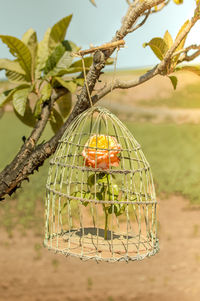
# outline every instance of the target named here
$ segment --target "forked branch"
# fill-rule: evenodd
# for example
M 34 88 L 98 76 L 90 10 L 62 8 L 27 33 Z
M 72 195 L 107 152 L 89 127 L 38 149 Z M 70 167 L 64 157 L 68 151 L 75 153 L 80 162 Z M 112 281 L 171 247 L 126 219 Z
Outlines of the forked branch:
M 178 65 L 179 64 L 185 61 L 188 62 L 193 60 L 199 56 L 200 54 L 200 45 L 191 45 L 186 48 L 180 51 L 175 53 L 174 56 L 176 56 L 178 54 L 182 54 L 179 59 L 178 61 Z M 198 50 L 196 51 L 190 55 L 187 53 L 192 50 Z
M 109 84 L 92 98 L 94 102 L 96 102 L 111 92 L 112 90 L 117 89 L 126 89 L 134 87 L 139 85 L 149 80 L 155 76 L 159 74 L 164 75 L 168 74 L 168 68 L 167 68 L 172 58 L 176 55 L 182 53 L 180 52 L 184 52 L 184 54 L 181 59 L 177 62 L 179 63 L 191 60 L 197 57 L 200 53 L 200 51 L 199 46 L 193 45 L 190 46 L 186 48 L 186 49 L 176 53 L 176 49 L 185 38 L 192 28 L 196 23 L 199 19 L 199 15 L 195 15 L 191 20 L 183 31 L 179 36 L 174 42 L 173 44 L 166 54 L 162 61 L 155 67 L 141 76 L 136 79 L 128 81 L 124 81 L 117 79 L 113 82 Z M 192 49 L 197 49 L 199 50 L 192 55 L 188 57 L 187 52 Z M 173 72 L 173 70 L 170 71 Z

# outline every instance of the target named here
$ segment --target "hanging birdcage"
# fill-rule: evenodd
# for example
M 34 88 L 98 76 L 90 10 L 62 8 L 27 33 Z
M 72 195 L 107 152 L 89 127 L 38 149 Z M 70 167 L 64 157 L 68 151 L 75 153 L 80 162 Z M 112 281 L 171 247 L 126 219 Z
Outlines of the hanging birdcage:
M 140 260 L 148 256 L 154 255 L 158 250 L 158 243 L 156 227 L 156 199 L 150 167 L 142 151 L 140 146 L 129 131 L 120 120 L 107 110 L 100 107 L 92 107 L 78 116 L 64 134 L 50 163 L 49 173 L 47 182 L 46 213 L 45 246 L 57 252 L 78 257 L 82 259 L 93 259 L 100 261 Z

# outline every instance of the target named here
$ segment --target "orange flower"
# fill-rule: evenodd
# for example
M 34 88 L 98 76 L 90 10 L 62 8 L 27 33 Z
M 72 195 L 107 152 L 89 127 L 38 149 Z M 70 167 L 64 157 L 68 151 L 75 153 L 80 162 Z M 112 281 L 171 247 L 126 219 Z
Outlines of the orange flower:
M 102 135 L 93 135 L 88 141 L 85 145 L 84 149 L 82 153 L 82 154 L 85 159 L 85 165 L 89 167 L 90 166 L 94 168 L 108 169 L 112 166 L 116 166 L 115 167 L 119 166 L 119 162 L 120 160 L 118 156 L 116 156 L 120 153 L 121 147 L 118 143 L 115 137 Z

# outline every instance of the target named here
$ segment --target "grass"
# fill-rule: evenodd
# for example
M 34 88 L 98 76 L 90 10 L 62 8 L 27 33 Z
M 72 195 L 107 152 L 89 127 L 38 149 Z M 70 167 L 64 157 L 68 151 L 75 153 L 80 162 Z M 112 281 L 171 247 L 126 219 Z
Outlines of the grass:
M 161 98 L 153 99 L 149 101 L 145 100 L 138 102 L 141 104 L 140 105 L 153 107 L 154 106 L 158 107 L 163 106 L 171 108 L 180 108 L 185 109 L 187 108 L 191 109 L 200 108 L 200 87 L 199 83 L 195 84 L 192 84 L 188 85 L 183 89 L 179 91 L 174 91 L 170 97 L 168 98 Z
M 199 203 L 200 201 L 199 191 L 200 169 L 199 170 L 200 162 L 200 125 L 191 125 L 187 124 L 183 125 L 169 124 L 161 124 L 157 125 L 147 124 L 128 124 L 129 128 L 141 145 L 146 156 L 151 165 L 156 186 L 156 190 L 159 195 L 163 193 L 170 195 L 176 193 L 181 194 L 189 199 L 193 203 Z
M 163 124 L 153 125 L 149 123 L 127 123 L 128 128 L 130 129 L 134 136 L 142 146 L 143 151 L 151 165 L 155 182 L 157 194 L 162 195 L 163 193 L 168 195 L 177 193 L 186 197 L 193 203 L 200 203 L 199 187 L 200 173 L 200 125 L 193 125 L 187 124 L 183 125 L 169 124 Z M 45 185 L 47 177 L 48 167 L 48 161 L 40 169 L 40 170 L 30 177 L 30 183 L 23 183 L 22 187 L 10 198 L 5 201 L 0 203 L 0 211 L 1 225 L 5 227 L 10 235 L 12 235 L 12 231 L 18 225 L 24 234 L 27 228 L 33 227 L 36 233 L 40 234 L 43 227 L 43 205 L 45 197 Z M 1 141 L 0 156 L 0 169 L 10 162 L 22 143 L 21 137 L 29 134 L 31 129 L 20 123 L 12 112 L 9 112 L 4 115 L 0 122 L 0 137 Z M 52 134 L 50 128 L 47 128 L 41 140 L 46 139 Z
M 141 75 L 145 73 L 152 68 L 150 66 L 149 68 L 145 68 L 131 69 L 118 69 L 116 70 L 116 74 L 114 75 L 119 76 L 117 75 L 121 76 L 126 75 L 124 76 L 135 75 Z M 113 70 L 109 70 L 105 72 L 105 76 L 111 76 L 111 77 L 113 76 L 115 72 L 114 71 L 114 66 L 112 66 L 113 68 Z
M 1 223 L 7 230 L 10 236 L 12 234 L 12 230 L 17 226 L 19 226 L 23 233 L 28 228 L 34 227 L 36 234 L 41 232 L 40 230 L 43 219 L 42 206 L 45 193 L 45 186 L 48 169 L 48 162 L 44 162 L 46 163 L 40 168 L 39 173 L 35 171 L 35 174 L 30 176 L 30 182 L 24 182 L 21 188 L 10 198 L 7 197 L 5 203 L 4 201 L 0 203 L 0 209 Z M 23 142 L 21 137 L 25 136 L 28 137 L 32 129 L 20 123 L 14 113 L 8 111 L 0 120 L 0 129 L 1 127 L 0 138 L 1 143 L 0 152 L 0 170 L 8 164 L 16 154 Z M 51 130 L 48 126 L 40 140 L 41 141 L 49 138 L 52 134 Z

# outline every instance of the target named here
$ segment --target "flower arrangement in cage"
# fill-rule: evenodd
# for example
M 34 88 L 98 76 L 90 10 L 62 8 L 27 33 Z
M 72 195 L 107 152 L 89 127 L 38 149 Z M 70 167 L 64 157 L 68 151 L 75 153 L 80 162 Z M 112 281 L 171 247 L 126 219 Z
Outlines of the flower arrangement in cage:
M 154 187 L 150 167 L 139 145 L 132 135 L 119 119 L 107 110 L 100 107 L 92 107 L 77 117 L 63 136 L 53 158 L 50 162 L 49 176 L 47 181 L 45 246 L 63 254 L 77 256 L 83 259 L 91 259 L 111 261 L 144 259 L 144 257 L 154 255 L 158 250 L 158 242 L 156 232 L 156 201 Z
M 84 158 L 84 165 L 93 168 L 103 169 L 97 173 L 93 173 L 87 179 L 89 190 L 90 191 L 84 192 L 88 198 L 95 199 L 95 195 L 98 200 L 111 201 L 113 198 L 116 202 L 114 205 L 107 204 L 103 204 L 103 210 L 105 214 L 105 219 L 104 238 L 107 239 L 108 223 L 109 215 L 112 214 L 112 210 L 114 210 L 115 215 L 118 216 L 124 212 L 125 206 L 117 203 L 119 199 L 119 189 L 117 183 L 115 183 L 115 177 L 113 173 L 108 174 L 103 171 L 107 170 L 112 167 L 118 167 L 120 159 L 119 155 L 120 153 L 121 147 L 118 143 L 115 137 L 102 135 L 94 135 L 90 137 L 84 148 L 82 154 Z M 84 202 L 84 205 L 87 206 L 89 202 Z M 96 191 L 94 190 L 96 185 Z

